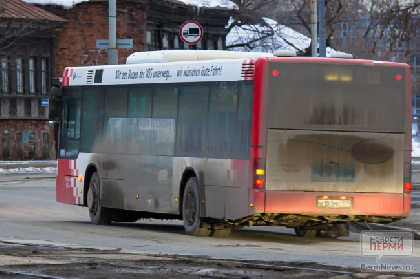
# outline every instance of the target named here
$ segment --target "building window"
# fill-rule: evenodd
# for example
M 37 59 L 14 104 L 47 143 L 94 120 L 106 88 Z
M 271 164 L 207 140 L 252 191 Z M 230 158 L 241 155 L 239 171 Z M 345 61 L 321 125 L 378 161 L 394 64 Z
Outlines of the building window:
M 177 34 L 175 34 L 173 38 L 173 48 L 175 49 L 179 49 L 179 40 Z
M 146 43 L 150 45 L 152 44 L 152 33 L 151 31 L 147 31 L 146 34 Z
M 8 131 L 7 130 L 3 132 L 2 147 L 2 159 L 5 160 L 9 160 L 10 152 L 10 147 L 9 149 L 10 143 L 10 135 Z
M 156 32 L 158 31 L 147 31 L 146 34 L 146 38 L 147 50 L 156 50 Z
M 22 59 L 18 58 L 17 60 L 16 58 L 16 89 L 17 93 L 23 93 L 23 74 Z
M 7 57 L 2 57 L 1 60 L 1 91 L 4 93 L 9 91 L 9 82 L 8 61 Z
M 26 117 L 25 116 L 25 99 L 16 99 L 16 116 L 20 118 Z
M 30 93 L 35 93 L 36 91 L 35 80 L 35 58 L 31 57 L 30 59 L 29 57 L 29 89 Z
M 35 154 L 35 142 L 36 138 L 35 137 L 35 133 L 29 133 L 29 140 L 28 145 L 29 157 L 33 157 Z
M 48 94 L 48 59 L 46 58 L 42 58 L 41 63 L 41 86 L 42 94 Z
M 168 49 L 169 47 L 168 33 L 167 35 L 166 31 L 163 35 L 162 40 L 162 48 L 164 49 Z
M 39 114 L 38 115 L 39 109 L 38 111 L 40 101 L 42 100 L 38 99 L 31 99 L 31 103 L 30 107 L 31 107 L 30 117 L 34 118 L 38 118 Z
M 10 107 L 9 103 L 9 99 L 7 98 L 2 98 L 0 101 L 0 116 L 3 117 L 9 117 L 9 107 Z
M 219 37 L 217 43 L 217 49 L 222 50 L 223 50 L 223 43 L 222 38 Z
M 211 49 L 217 50 L 218 48 L 218 36 L 215 35 L 213 38 L 213 48 Z

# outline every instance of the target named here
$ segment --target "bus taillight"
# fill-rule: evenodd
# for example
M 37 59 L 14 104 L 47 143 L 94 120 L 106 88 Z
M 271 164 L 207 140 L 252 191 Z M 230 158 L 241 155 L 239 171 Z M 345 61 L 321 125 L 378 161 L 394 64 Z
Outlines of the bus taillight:
M 258 188 L 260 189 L 264 187 L 265 187 L 265 159 L 261 158 L 255 158 L 253 162 L 253 184 L 254 188 Z
M 256 188 L 260 188 L 264 187 L 265 182 L 264 179 L 255 179 L 255 183 L 254 184 Z
M 412 170 L 412 166 L 411 163 L 409 163 L 404 165 L 404 192 L 408 193 L 411 192 L 412 188 L 411 177 Z
M 265 170 L 263 169 L 256 169 L 255 172 L 256 175 L 261 176 L 259 175 L 264 175 L 265 174 Z

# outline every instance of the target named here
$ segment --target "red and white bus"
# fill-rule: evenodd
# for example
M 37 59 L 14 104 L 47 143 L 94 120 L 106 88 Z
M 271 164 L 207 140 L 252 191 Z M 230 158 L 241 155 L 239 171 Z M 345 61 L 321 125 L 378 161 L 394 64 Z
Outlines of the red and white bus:
M 113 221 L 135 221 L 141 218 L 182 219 L 187 235 L 226 236 L 232 228 L 257 225 L 279 225 L 294 228 L 299 236 L 329 235 L 340 236 L 348 234 L 347 223 L 361 221 L 387 223 L 407 217 L 410 211 L 411 197 L 411 86 L 409 67 L 405 64 L 352 59 L 293 57 L 279 57 L 263 54 L 211 51 L 180 50 L 137 53 L 132 54 L 125 65 L 118 65 L 66 68 L 63 77 L 56 200 L 60 202 L 88 207 L 92 224 L 107 224 Z

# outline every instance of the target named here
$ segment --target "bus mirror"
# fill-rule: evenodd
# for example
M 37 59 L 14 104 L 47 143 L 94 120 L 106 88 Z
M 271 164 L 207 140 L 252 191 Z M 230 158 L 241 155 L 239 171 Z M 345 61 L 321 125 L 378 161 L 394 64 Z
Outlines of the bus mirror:
M 61 88 L 57 87 L 52 87 L 51 90 L 51 96 L 49 106 L 49 120 L 52 121 L 59 121 L 60 119 L 61 99 Z

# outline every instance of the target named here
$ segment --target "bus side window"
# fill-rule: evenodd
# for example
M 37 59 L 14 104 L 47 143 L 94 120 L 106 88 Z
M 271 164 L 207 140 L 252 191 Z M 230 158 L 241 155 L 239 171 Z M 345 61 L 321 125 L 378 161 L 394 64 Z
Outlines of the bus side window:
M 126 153 L 131 154 L 150 155 L 151 133 L 152 91 L 152 88 L 147 85 L 134 85 L 129 88 L 128 97 L 128 118 L 126 124 L 127 129 L 126 138 Z
M 104 151 L 109 153 L 124 154 L 125 152 L 127 138 L 126 137 L 126 129 L 127 107 L 127 89 L 124 87 L 110 87 L 106 89 L 104 108 L 104 133 L 106 133 L 106 145 Z
M 238 114 L 236 130 L 236 138 L 235 142 L 237 143 L 235 150 L 234 158 L 241 159 L 249 159 L 250 155 L 250 146 L 251 130 L 252 122 L 251 120 L 252 116 L 253 84 L 250 80 L 240 84 L 239 94 L 238 101 Z
M 218 82 L 213 85 L 210 96 L 209 116 L 208 127 L 208 139 L 207 150 L 208 152 L 207 157 L 218 158 L 232 158 L 234 155 L 234 149 L 237 144 L 235 135 L 237 118 L 238 96 L 238 91 L 237 82 Z
M 153 130 L 151 142 L 151 155 L 169 156 L 173 156 L 174 152 L 175 132 L 175 120 L 177 117 L 178 95 L 178 87 L 173 85 L 167 86 L 163 86 L 160 84 L 154 88 L 152 116 L 153 118 L 152 122 Z
M 82 118 L 83 120 L 81 127 L 81 136 L 80 151 L 85 152 L 97 152 L 102 150 L 103 128 L 104 106 L 104 95 L 102 91 L 98 88 L 90 87 L 86 87 L 83 91 Z
M 151 118 L 151 113 L 152 107 L 151 109 L 152 99 L 151 88 L 141 85 L 139 86 L 134 86 L 129 89 L 129 106 L 128 111 L 129 109 L 128 118 Z
M 203 142 L 206 138 L 207 126 L 208 102 L 209 87 L 205 85 L 194 85 L 192 86 L 184 86 L 181 90 L 179 98 L 178 117 L 176 131 L 177 129 L 176 142 L 176 151 L 175 149 L 176 156 L 193 157 L 202 157 L 204 154 L 204 146 Z

